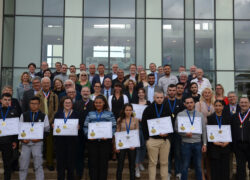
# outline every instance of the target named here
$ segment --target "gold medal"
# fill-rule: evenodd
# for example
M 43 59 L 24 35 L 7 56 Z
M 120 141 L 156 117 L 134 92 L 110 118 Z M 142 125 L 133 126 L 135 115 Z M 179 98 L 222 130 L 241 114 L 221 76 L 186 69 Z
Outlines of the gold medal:
M 156 128 L 155 130 L 154 127 L 152 127 L 151 132 L 153 134 L 157 133 L 156 132 Z
M 212 133 L 209 138 L 212 140 L 214 140 L 214 137 Z
M 56 134 L 57 132 L 59 134 L 61 131 L 62 130 L 58 127 L 56 130 Z
M 64 123 L 63 128 L 66 129 L 67 127 L 66 123 L 65 125 Z
M 118 145 L 119 147 L 123 147 L 123 144 L 120 139 Z
M 21 134 L 21 137 L 26 137 L 26 134 L 24 130 L 23 131 Z
M 30 131 L 33 132 L 34 130 L 33 126 L 31 129 L 30 127 Z
M 95 137 L 95 133 L 92 129 L 92 132 L 90 134 L 91 137 Z
M 184 131 L 185 129 L 185 128 L 182 123 L 181 130 Z
M 133 117 L 137 116 L 136 115 L 135 111 L 134 113 L 133 111 Z
M 220 133 L 218 134 L 222 134 L 222 130 L 217 131 Z
M 172 118 L 176 117 L 174 116 L 176 115 L 172 114 Z
M 86 106 L 85 105 L 84 110 L 86 110 Z
M 194 130 L 195 129 L 194 126 L 191 126 L 191 130 Z
M 240 128 L 242 128 L 242 124 L 241 123 Z
M 6 126 L 6 122 L 2 122 L 2 126 Z
M 2 131 L 0 129 L 0 134 L 2 134 Z
M 232 111 L 232 114 L 235 114 L 235 111 Z

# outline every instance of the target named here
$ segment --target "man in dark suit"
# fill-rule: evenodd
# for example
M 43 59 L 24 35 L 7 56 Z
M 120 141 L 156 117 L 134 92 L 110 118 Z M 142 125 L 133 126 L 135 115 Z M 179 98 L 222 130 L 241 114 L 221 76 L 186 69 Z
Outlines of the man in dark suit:
M 236 113 L 239 112 L 240 108 L 237 102 L 238 97 L 237 96 L 235 92 L 234 91 L 230 91 L 229 93 L 228 91 L 228 96 L 229 104 L 225 106 L 224 107 L 224 112 L 230 115 L 231 116 L 232 116 Z
M 154 100 L 154 93 L 157 92 L 162 91 L 162 88 L 157 85 L 155 85 L 155 75 L 152 73 L 148 75 L 148 83 L 149 85 L 145 87 L 144 87 L 146 95 L 146 99 L 152 103 Z
M 23 112 L 25 112 L 29 110 L 29 100 L 37 94 L 41 89 L 41 78 L 38 76 L 37 76 L 33 78 L 32 81 L 32 89 L 30 89 L 24 92 L 22 104 L 22 108 Z
M 96 74 L 93 79 L 92 82 L 92 87 L 94 87 L 95 83 L 99 82 L 100 84 L 101 82 L 102 88 L 104 87 L 103 84 L 104 80 L 107 76 L 104 74 L 105 70 L 105 68 L 103 64 L 99 64 L 98 66 L 98 70 L 99 74 Z
M 152 74 L 153 73 L 155 77 L 155 85 L 157 85 L 159 80 L 163 75 L 164 77 L 164 74 L 161 74 L 157 73 L 156 64 L 154 63 L 150 63 L 149 68 Z
M 88 79 L 91 84 L 92 84 L 93 78 L 94 78 L 96 74 L 95 75 L 96 69 L 95 64 L 90 64 L 89 67 L 89 71 L 88 78 L 90 79 Z
M 114 88 L 114 86 L 116 83 L 120 83 L 122 86 L 123 91 L 125 91 L 125 88 L 124 83 L 126 80 L 124 76 L 124 70 L 120 69 L 119 69 L 117 73 L 117 78 L 112 81 L 112 88 Z
M 36 72 L 36 76 L 39 76 L 41 79 L 44 75 L 44 72 L 47 68 L 48 70 L 48 63 L 45 61 L 44 60 L 41 64 L 40 70 L 41 69 L 37 74 Z
M 106 77 L 104 80 L 104 87 L 101 91 L 101 95 L 102 93 L 106 98 L 108 101 L 109 96 L 113 95 L 112 81 L 110 77 Z
M 135 81 L 136 83 L 138 80 L 138 75 L 136 71 L 136 69 L 137 69 L 135 64 L 130 64 L 129 68 L 130 72 L 131 73 L 125 76 L 126 81 L 127 79 L 131 79 Z
M 112 79 L 110 80 L 112 80 L 116 79 L 118 75 L 117 76 L 118 71 L 118 67 L 119 69 L 118 64 L 113 64 L 112 67 L 112 72 L 106 75 Z

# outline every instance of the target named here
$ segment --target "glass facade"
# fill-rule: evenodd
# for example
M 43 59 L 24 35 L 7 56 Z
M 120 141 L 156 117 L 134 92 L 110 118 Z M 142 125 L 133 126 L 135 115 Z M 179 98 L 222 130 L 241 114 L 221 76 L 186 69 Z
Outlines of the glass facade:
M 86 63 L 87 67 L 91 63 L 104 63 L 108 72 L 112 64 L 118 63 L 120 67 L 126 70 L 131 63 L 144 66 L 147 70 L 150 63 L 154 61 L 157 65 L 172 64 L 173 73 L 177 74 L 179 65 L 183 65 L 188 69 L 193 64 L 203 69 L 213 85 L 220 82 L 227 91 L 236 89 L 241 94 L 249 94 L 250 84 L 249 76 L 250 72 L 250 4 L 249 0 L 125 0 L 22 0 L 4 0 L 2 51 L 1 73 L 2 77 L 1 86 L 12 84 L 15 88 L 17 84 L 16 79 L 22 71 L 27 70 L 27 63 L 34 62 L 39 68 L 42 61 L 48 61 L 49 67 L 54 68 L 55 62 L 59 61 L 69 65 L 74 64 L 79 68 L 79 63 Z

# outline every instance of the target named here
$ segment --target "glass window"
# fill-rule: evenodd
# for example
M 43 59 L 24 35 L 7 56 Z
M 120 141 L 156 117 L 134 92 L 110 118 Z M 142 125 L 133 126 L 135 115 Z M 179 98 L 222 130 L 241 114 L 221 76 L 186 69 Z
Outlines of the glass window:
M 30 62 L 34 62 L 37 66 L 40 65 L 41 53 L 41 34 L 42 26 L 41 28 L 42 20 L 40 17 L 19 17 L 17 16 L 15 20 L 15 30 L 14 61 L 14 66 L 17 67 L 26 67 Z
M 190 66 L 194 65 L 194 21 L 192 20 L 186 20 L 185 23 L 185 47 L 186 68 L 189 69 L 190 67 Z
M 219 19 L 232 19 L 233 17 L 233 3 L 232 1 L 234 0 L 217 0 L 215 1 L 216 3 L 216 18 Z
M 137 19 L 136 24 L 137 24 L 136 31 L 136 63 L 137 65 L 141 65 L 145 67 L 145 20 L 143 19 Z
M 250 8 L 250 1 L 248 0 L 234 0 L 234 14 L 236 19 L 249 19 L 250 17 L 250 12 L 249 14 Z
M 229 91 L 233 91 L 235 90 L 234 86 L 235 86 L 234 82 L 235 74 L 233 71 L 217 71 L 217 77 L 216 75 L 217 80 L 217 84 L 222 84 L 224 88 L 225 92 L 224 93 L 225 96 L 227 96 L 227 94 Z
M 65 0 L 65 16 L 82 16 L 83 14 L 82 15 L 83 9 L 82 11 L 83 5 L 82 6 L 83 1 L 81 0 Z
M 212 21 L 195 21 L 195 65 L 205 70 L 214 70 L 214 50 L 215 52 L 214 45 L 214 22 Z
M 16 3 L 16 14 L 27 15 L 42 15 L 42 0 L 17 0 Z
M 109 0 L 84 0 L 84 16 L 88 16 L 101 17 L 108 17 L 109 15 Z
M 136 4 L 137 2 L 136 6 L 137 10 L 136 11 L 136 17 L 139 17 L 137 18 L 141 17 L 145 17 L 145 0 L 136 0 Z
M 183 18 L 184 16 L 184 4 L 183 0 L 163 0 L 163 18 Z
M 185 18 L 194 18 L 194 0 L 184 0 L 185 2 Z
M 50 67 L 55 67 L 55 62 L 59 61 L 62 62 L 63 56 L 63 18 L 52 18 L 48 17 L 43 19 L 43 37 L 42 56 L 42 60 L 47 62 L 49 66 Z
M 241 95 L 247 95 L 249 99 L 250 97 L 250 80 L 249 82 L 250 77 L 250 73 L 248 72 L 237 72 L 235 75 L 235 88 L 239 97 L 243 96 Z
M 12 85 L 12 81 L 13 77 L 12 79 L 13 72 L 13 68 L 2 68 L 1 71 L 1 91 L 2 89 L 5 85 Z
M 109 31 L 109 23 L 108 19 L 104 19 L 104 18 L 100 19 L 94 18 L 85 18 L 84 20 L 84 24 L 83 51 L 83 63 L 86 63 L 87 67 L 91 64 L 104 64 L 106 68 L 107 66 L 108 68 L 108 63 L 109 49 L 108 45 L 109 39 L 109 35 L 108 37 Z
M 149 18 L 161 18 L 162 16 L 162 0 L 146 0 L 146 16 Z
M 249 70 L 250 68 L 250 56 L 249 52 L 250 46 L 250 22 L 248 21 L 235 21 L 234 25 L 235 25 L 235 65 L 235 69 L 238 70 Z
M 213 19 L 214 17 L 214 0 L 195 0 L 195 18 L 200 19 L 198 18 L 203 19 Z
M 15 0 L 4 0 L 4 14 L 14 14 L 14 13 L 15 9 L 14 11 L 15 5 Z
M 180 65 L 184 65 L 184 21 L 182 20 L 164 20 L 163 23 L 163 63 L 161 64 L 169 64 L 171 65 L 173 70 L 177 70 L 178 69 Z
M 118 64 L 120 68 L 124 69 L 128 68 L 129 64 L 135 63 L 135 20 L 133 19 L 111 19 L 110 26 L 110 64 Z
M 135 0 L 112 0 L 110 1 L 111 3 L 111 17 L 135 17 Z
M 63 16 L 64 14 L 64 0 L 44 0 L 44 15 L 47 16 Z

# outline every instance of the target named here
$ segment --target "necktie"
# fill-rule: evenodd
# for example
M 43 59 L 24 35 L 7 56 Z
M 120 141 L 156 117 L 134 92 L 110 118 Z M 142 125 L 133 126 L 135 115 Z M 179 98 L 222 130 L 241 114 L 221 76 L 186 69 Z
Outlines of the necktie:
M 106 91 L 106 96 L 107 100 L 109 98 L 109 94 L 107 89 Z

